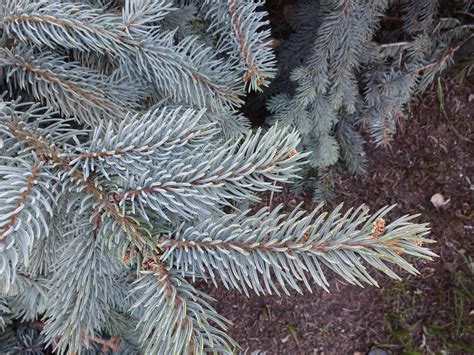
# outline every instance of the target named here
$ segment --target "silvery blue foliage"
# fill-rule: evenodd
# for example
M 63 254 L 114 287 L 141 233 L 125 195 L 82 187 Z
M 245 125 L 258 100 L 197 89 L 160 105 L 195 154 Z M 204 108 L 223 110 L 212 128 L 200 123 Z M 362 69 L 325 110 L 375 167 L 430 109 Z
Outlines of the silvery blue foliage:
M 354 174 L 365 173 L 366 160 L 360 128 L 369 132 L 371 141 L 377 146 L 388 146 L 404 116 L 404 108 L 410 98 L 426 89 L 433 79 L 450 65 L 456 52 L 473 38 L 473 25 L 461 21 L 462 16 L 445 18 L 438 14 L 438 0 L 410 0 L 398 2 L 383 0 L 372 1 L 324 0 L 300 0 L 295 3 L 291 23 L 295 32 L 280 45 L 278 56 L 279 75 L 273 85 L 273 95 L 267 104 L 274 120 L 297 128 L 302 134 L 302 145 L 313 153 L 306 175 L 318 176 L 313 186 L 316 199 L 324 199 L 342 165 Z M 401 21 L 389 22 L 387 29 L 383 25 L 385 14 L 398 13 Z M 463 6 L 456 3 L 453 7 L 463 10 Z M 472 17 L 472 8 L 464 10 Z
M 248 90 L 259 90 L 276 74 L 275 58 L 268 44 L 269 34 L 261 1 L 155 1 L 147 0 L 55 1 L 5 0 L 0 6 L 0 84 L 5 91 L 0 100 L 0 352 L 10 354 L 30 349 L 60 353 L 171 354 L 234 353 L 237 344 L 225 332 L 229 322 L 215 311 L 212 299 L 191 285 L 192 280 L 208 280 L 240 292 L 261 294 L 311 290 L 311 282 L 328 290 L 327 271 L 332 271 L 352 284 L 378 284 L 364 268 L 367 264 L 397 279 L 389 264 L 397 265 L 412 273 L 417 272 L 402 256 L 409 255 L 430 259 L 434 254 L 421 245 L 427 241 L 428 225 L 413 223 L 410 215 L 385 224 L 388 207 L 371 214 L 364 206 L 343 212 L 341 206 L 326 214 L 321 206 L 307 214 L 298 208 L 286 215 L 282 206 L 263 208 L 252 216 L 241 207 L 249 202 L 258 202 L 260 192 L 280 190 L 282 184 L 296 180 L 309 154 L 299 151 L 300 135 L 294 128 L 279 124 L 266 131 L 251 132 L 244 116 L 236 112 Z M 340 127 L 338 139 L 352 145 L 354 129 L 350 124 Z M 335 114 L 318 134 L 338 144 L 329 131 L 337 119 Z M 341 90 L 327 95 L 327 100 L 340 101 L 347 89 L 341 77 Z M 343 57 L 338 65 L 350 76 L 353 68 Z M 356 147 L 343 153 L 349 156 L 359 154 Z

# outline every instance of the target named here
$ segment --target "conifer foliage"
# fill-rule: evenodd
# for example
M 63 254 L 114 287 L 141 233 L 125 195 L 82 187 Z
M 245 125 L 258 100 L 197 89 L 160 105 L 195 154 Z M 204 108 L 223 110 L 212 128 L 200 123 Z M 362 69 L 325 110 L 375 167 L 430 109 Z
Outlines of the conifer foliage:
M 279 76 L 274 84 L 273 95 L 268 103 L 268 109 L 272 112 L 274 120 L 290 126 L 297 127 L 302 134 L 303 145 L 313 152 L 306 174 L 317 178 L 307 179 L 315 190 L 315 196 L 317 200 L 326 198 L 342 166 L 354 174 L 365 173 L 366 159 L 363 148 L 364 140 L 359 132 L 361 128 L 367 131 L 373 144 L 377 146 L 388 146 L 398 126 L 404 119 L 404 108 L 410 98 L 423 90 L 454 61 L 454 55 L 462 48 L 472 44 L 474 27 L 471 23 L 474 7 L 471 1 L 446 1 L 445 9 L 441 9 L 443 0 L 401 0 L 397 1 L 381 0 L 301 0 L 294 4 L 290 20 L 294 31 L 289 38 L 281 43 L 278 55 Z M 465 69 L 471 72 L 473 65 L 472 55 Z
M 262 295 L 310 289 L 316 285 L 328 290 L 327 272 L 333 272 L 353 284 L 378 285 L 367 265 L 397 279 L 390 266 L 399 266 L 411 273 L 418 272 L 404 257 L 412 256 L 430 259 L 434 254 L 424 247 L 429 227 L 412 221 L 415 216 L 404 216 L 386 223 L 389 206 L 371 214 L 365 206 L 354 209 L 323 212 L 321 206 L 307 213 L 298 208 L 286 214 L 282 206 L 263 208 L 252 216 L 243 206 L 258 199 L 258 192 L 279 190 L 281 184 L 296 179 L 309 154 L 299 152 L 300 137 L 296 130 L 278 125 L 266 131 L 249 132 L 245 118 L 236 112 L 248 90 L 261 90 L 276 73 L 275 60 L 268 42 L 269 32 L 260 1 L 235 0 L 223 1 L 53 1 L 3 0 L 0 10 L 0 77 L 3 93 L 0 102 L 0 353 L 19 353 L 28 348 L 40 352 L 47 348 L 57 353 L 190 354 L 237 352 L 236 343 L 225 333 L 229 322 L 214 310 L 211 298 L 191 285 L 193 280 L 204 280 L 242 292 Z M 341 101 L 352 82 L 341 81 L 343 77 L 353 78 L 353 66 L 347 63 L 360 49 L 348 50 L 347 55 L 321 70 L 341 69 L 341 79 L 330 100 Z M 342 26 L 352 26 L 352 9 L 341 16 Z M 331 50 L 319 54 L 332 59 Z

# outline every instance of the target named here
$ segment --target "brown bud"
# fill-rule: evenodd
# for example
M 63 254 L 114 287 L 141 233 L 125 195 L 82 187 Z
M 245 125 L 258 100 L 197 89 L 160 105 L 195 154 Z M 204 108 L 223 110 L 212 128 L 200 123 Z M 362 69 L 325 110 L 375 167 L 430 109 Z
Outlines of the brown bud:
M 413 240 L 412 243 L 413 244 L 420 247 L 423 246 L 423 242 L 420 240 Z
M 128 263 L 130 261 L 130 257 L 131 253 L 130 250 L 126 250 L 126 251 L 122 257 L 122 261 L 125 263 Z
M 378 238 L 378 237 L 384 233 L 385 227 L 385 220 L 381 218 L 378 218 L 373 224 L 373 228 L 371 232 L 371 237 L 374 239 Z
M 288 157 L 290 158 L 294 156 L 298 153 L 296 149 L 294 148 L 289 152 Z

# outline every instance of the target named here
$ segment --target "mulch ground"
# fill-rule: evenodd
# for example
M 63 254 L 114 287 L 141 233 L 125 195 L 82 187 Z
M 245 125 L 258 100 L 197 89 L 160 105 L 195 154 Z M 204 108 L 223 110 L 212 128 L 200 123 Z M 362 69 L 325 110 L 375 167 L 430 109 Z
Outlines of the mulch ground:
M 429 222 L 432 230 L 431 238 L 438 242 L 431 247 L 440 256 L 433 262 L 412 260 L 422 274 L 415 277 L 401 272 L 404 280 L 398 282 L 377 274 L 380 288 L 364 288 L 350 285 L 333 276 L 331 294 L 315 287 L 312 294 L 306 291 L 305 295 L 249 297 L 239 293 L 200 285 L 218 300 L 215 305 L 218 311 L 233 322 L 230 333 L 244 349 L 265 351 L 269 354 L 343 354 L 366 353 L 375 348 L 381 348 L 393 353 L 434 353 L 447 350 L 451 353 L 467 353 L 473 350 L 474 315 L 472 298 L 473 282 L 473 216 L 474 168 L 473 149 L 474 135 L 472 121 L 474 112 L 472 86 L 458 83 L 451 79 L 442 81 L 445 113 L 440 109 L 439 96 L 434 85 L 420 98 L 413 100 L 408 109 L 408 118 L 389 149 L 376 148 L 369 144 L 366 148 L 369 159 L 368 173 L 362 177 L 343 176 L 338 185 L 338 193 L 328 205 L 333 206 L 343 201 L 347 207 L 365 203 L 373 210 L 388 204 L 398 204 L 391 216 L 420 213 L 419 222 Z M 282 202 L 292 206 L 304 198 L 309 205 L 307 196 L 294 196 L 286 190 L 275 197 L 274 203 Z M 436 193 L 442 194 L 448 203 L 437 210 L 429 200 Z

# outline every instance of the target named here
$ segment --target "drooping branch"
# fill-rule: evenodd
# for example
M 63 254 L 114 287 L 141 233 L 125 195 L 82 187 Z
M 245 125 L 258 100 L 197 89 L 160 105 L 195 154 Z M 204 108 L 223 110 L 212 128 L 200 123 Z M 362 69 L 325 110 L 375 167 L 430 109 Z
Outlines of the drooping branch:
M 236 2 L 235 0 L 228 0 L 228 10 L 235 33 L 239 43 L 240 51 L 240 55 L 246 62 L 248 70 L 244 79 L 246 81 L 250 80 L 251 77 L 257 75 L 258 70 L 256 68 L 252 58 L 249 53 L 249 45 L 246 38 L 245 33 L 243 33 L 242 27 L 240 21 L 240 15 L 237 13 Z M 261 85 L 260 79 L 257 80 L 260 80 L 256 82 L 257 86 Z
M 54 203 L 47 192 L 49 187 L 48 180 L 48 175 L 43 168 L 43 162 L 34 156 L 29 159 L 23 156 L 15 158 L 1 157 L 0 162 L 0 268 L 0 280 L 5 293 L 9 291 L 11 286 L 16 282 L 17 268 L 20 264 L 27 265 L 30 253 L 35 241 L 49 234 L 48 220 L 52 213 L 52 207 Z
M 210 350 L 227 353 L 232 351 L 236 343 L 224 333 L 227 321 L 214 310 L 207 302 L 210 297 L 192 287 L 186 280 L 170 270 L 168 270 L 161 260 L 153 257 L 144 260 L 143 265 L 147 271 L 142 272 L 142 277 L 136 281 L 131 295 L 139 295 L 139 300 L 131 309 L 143 308 L 138 326 L 143 328 L 141 336 L 142 342 L 146 344 L 146 353 L 200 354 Z
M 243 75 L 241 81 L 243 81 L 248 90 L 262 91 L 262 86 L 269 85 L 269 80 L 275 76 L 275 57 L 271 48 L 270 31 L 266 26 L 270 23 L 265 18 L 266 12 L 262 10 L 263 6 L 263 1 L 234 0 L 229 0 L 218 3 L 207 0 L 203 3 L 203 8 L 206 13 L 206 19 L 210 20 L 209 31 L 218 36 L 217 46 L 217 50 L 227 55 L 231 55 L 239 74 Z
M 41 164 L 38 161 L 33 164 L 26 180 L 24 184 L 24 187 L 20 189 L 20 193 L 17 198 L 14 205 L 9 213 L 4 213 L 10 215 L 10 216 L 6 221 L 2 221 L 2 225 L 0 227 L 0 243 L 4 241 L 7 238 L 8 234 L 14 226 L 19 216 L 21 211 L 25 206 L 27 204 L 27 200 L 31 193 L 34 185 L 39 173 Z

